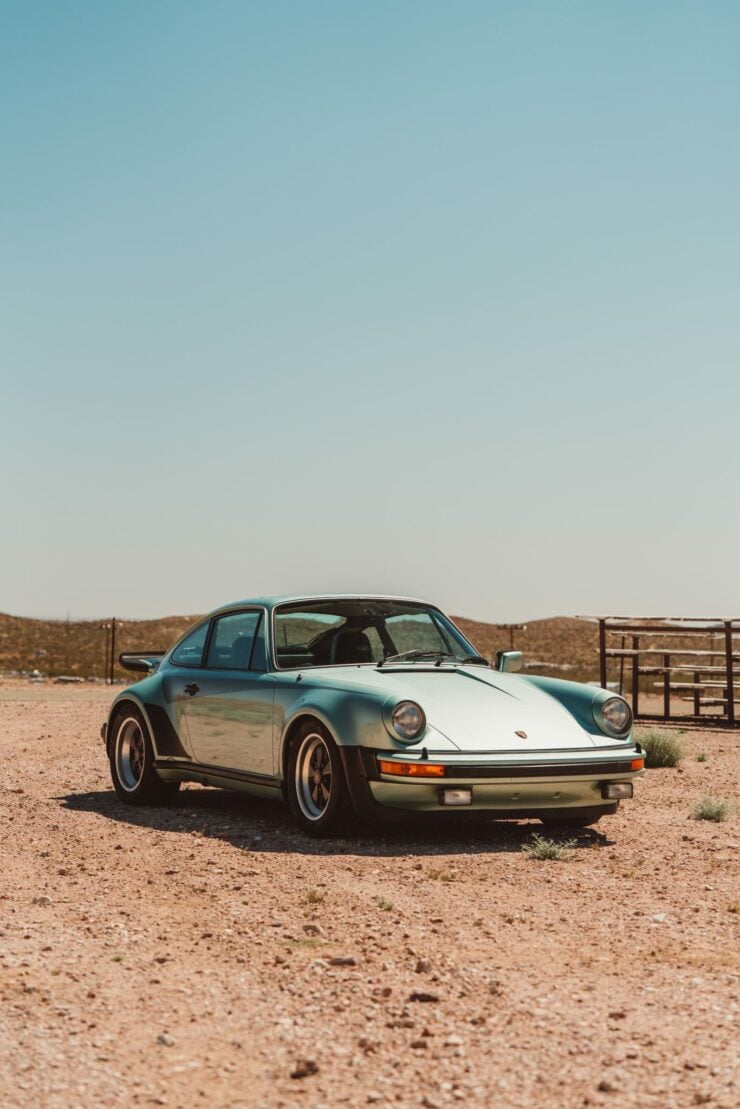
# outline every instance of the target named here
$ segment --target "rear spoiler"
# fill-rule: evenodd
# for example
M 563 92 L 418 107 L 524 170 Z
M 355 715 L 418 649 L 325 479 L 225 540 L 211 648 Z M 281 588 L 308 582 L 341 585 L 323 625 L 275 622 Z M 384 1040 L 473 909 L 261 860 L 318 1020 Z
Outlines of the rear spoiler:
M 121 653 L 119 656 L 119 663 L 125 669 L 132 671 L 144 673 L 153 673 L 158 667 L 160 661 L 164 656 L 166 652 L 160 652 L 145 651 L 141 652 L 133 652 Z

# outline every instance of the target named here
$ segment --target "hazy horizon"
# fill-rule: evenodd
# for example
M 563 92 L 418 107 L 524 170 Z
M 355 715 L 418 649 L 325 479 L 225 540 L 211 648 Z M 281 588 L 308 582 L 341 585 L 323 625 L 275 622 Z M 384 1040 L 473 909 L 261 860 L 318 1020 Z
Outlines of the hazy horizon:
M 243 595 L 353 591 L 420 596 L 469 619 L 504 622 L 577 614 L 732 616 L 738 607 L 737 419 L 740 391 L 737 291 L 740 286 L 739 8 L 732 4 L 458 3 L 275 3 L 52 4 L 4 5 L 0 57 L 0 134 L 6 154 L 0 188 L 0 467 L 0 611 L 33 617 L 138 618 L 204 612 Z

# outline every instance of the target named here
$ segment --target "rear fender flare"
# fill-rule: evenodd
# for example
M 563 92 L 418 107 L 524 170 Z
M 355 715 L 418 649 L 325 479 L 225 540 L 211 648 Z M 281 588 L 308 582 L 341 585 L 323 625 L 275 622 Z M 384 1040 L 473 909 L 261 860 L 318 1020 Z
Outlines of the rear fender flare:
M 106 739 L 106 751 L 109 757 L 111 756 L 114 737 L 114 732 L 112 725 L 115 718 L 121 711 L 125 711 L 127 705 L 131 705 L 139 711 L 145 720 L 156 759 L 158 755 L 155 734 L 149 716 L 143 704 L 137 697 L 127 691 L 118 696 L 111 706 L 107 722 Z

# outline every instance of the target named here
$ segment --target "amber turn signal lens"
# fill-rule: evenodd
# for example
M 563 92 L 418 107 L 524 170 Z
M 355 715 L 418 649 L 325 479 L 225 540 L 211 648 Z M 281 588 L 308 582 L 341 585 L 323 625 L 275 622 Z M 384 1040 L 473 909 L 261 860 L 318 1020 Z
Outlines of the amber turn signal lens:
M 634 771 L 642 770 L 644 767 L 644 758 L 640 758 L 631 760 L 631 770 Z
M 444 766 L 425 762 L 414 763 L 379 759 L 378 764 L 381 773 L 400 776 L 429 777 L 439 778 L 444 776 L 445 770 Z

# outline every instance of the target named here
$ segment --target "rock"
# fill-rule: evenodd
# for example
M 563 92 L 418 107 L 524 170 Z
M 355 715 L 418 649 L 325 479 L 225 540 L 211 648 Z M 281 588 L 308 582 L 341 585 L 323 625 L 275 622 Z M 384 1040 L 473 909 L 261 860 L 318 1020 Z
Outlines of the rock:
M 410 1047 L 417 1050 L 424 1050 L 428 1049 L 428 1044 L 427 1040 L 423 1039 L 419 1039 L 411 1042 Z
M 416 973 L 422 974 L 426 974 L 430 973 L 432 968 L 431 964 L 428 960 L 420 959 L 417 962 L 415 969 Z
M 290 1075 L 291 1079 L 302 1079 L 309 1076 L 314 1075 L 319 1072 L 319 1065 L 315 1059 L 310 1058 L 308 1059 L 302 1059 L 297 1061 Z
M 597 1088 L 599 1092 L 604 1092 L 608 1093 L 615 1092 L 617 1088 L 607 1079 L 602 1079 L 598 1084 Z
M 324 932 L 320 925 L 313 923 L 303 925 L 303 932 L 309 936 L 323 936 Z
M 33 898 L 33 904 L 45 907 L 51 905 L 51 899 L 48 895 L 42 894 L 43 895 L 38 895 Z
M 167 1033 L 160 1033 L 157 1037 L 157 1043 L 164 1046 L 173 1046 L 175 1042 L 172 1036 Z
M 346 956 L 337 956 L 329 958 L 328 962 L 330 966 L 356 966 L 357 963 L 354 957 Z
M 660 912 L 652 915 L 650 918 L 653 922 L 660 923 L 665 922 L 667 915 L 665 912 Z
M 439 996 L 434 993 L 418 990 L 413 990 L 409 996 L 409 1001 L 427 1003 L 435 1003 L 439 1002 Z

